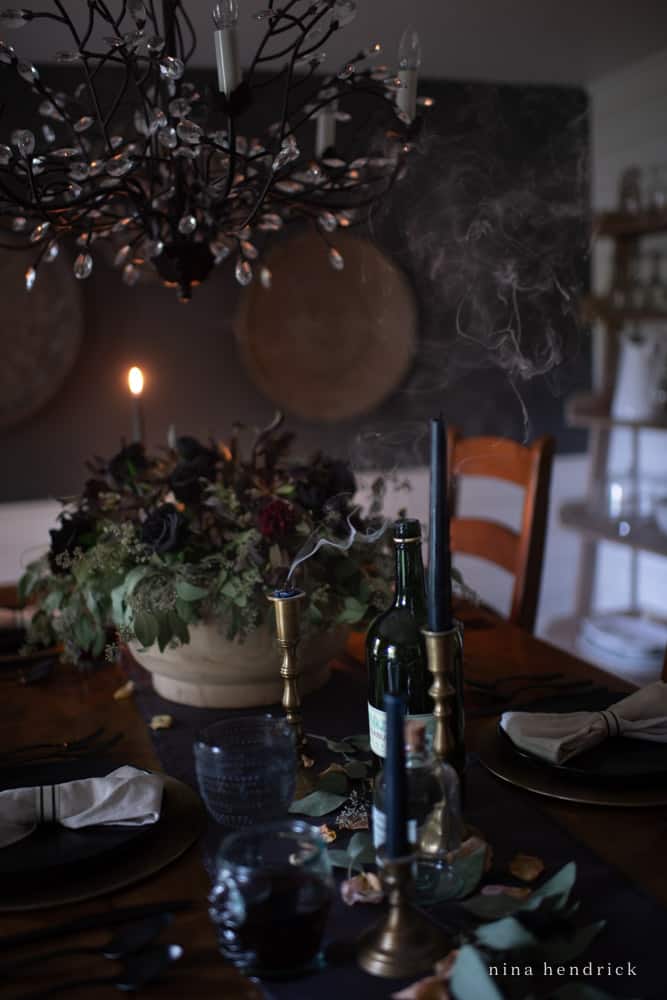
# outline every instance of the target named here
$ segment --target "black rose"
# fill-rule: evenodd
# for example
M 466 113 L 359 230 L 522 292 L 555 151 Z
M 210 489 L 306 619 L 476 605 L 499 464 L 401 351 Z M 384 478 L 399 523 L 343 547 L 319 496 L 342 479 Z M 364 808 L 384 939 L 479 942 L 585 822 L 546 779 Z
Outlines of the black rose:
M 339 460 L 325 459 L 319 459 L 314 465 L 294 470 L 293 474 L 297 480 L 296 485 L 295 497 L 302 506 L 311 511 L 319 513 L 334 498 L 342 494 L 353 495 L 356 490 L 356 481 L 348 463 Z
M 136 479 L 138 475 L 147 470 L 150 464 L 145 453 L 144 446 L 138 442 L 133 442 L 122 448 L 120 452 L 109 461 L 108 472 L 116 485 L 121 486 Z
M 110 485 L 103 479 L 92 478 L 86 481 L 82 495 L 82 497 L 88 507 L 96 507 L 99 503 L 101 494 L 110 492 Z
M 171 474 L 169 482 L 176 499 L 187 504 L 196 504 L 201 502 L 204 480 L 214 481 L 216 472 L 216 456 L 212 451 L 201 454 L 189 461 L 185 460 L 178 463 Z
M 156 553 L 161 554 L 176 550 L 182 546 L 187 534 L 187 521 L 174 505 L 166 503 L 151 512 L 143 523 L 141 530 L 141 540 Z
M 176 445 L 176 449 L 182 460 L 191 461 L 205 455 L 215 461 L 217 457 L 216 451 L 201 444 L 196 438 L 189 436 L 182 436 L 177 439 Z
M 63 572 L 64 568 L 59 565 L 57 557 L 65 553 L 72 555 L 77 548 L 84 551 L 95 542 L 95 529 L 93 520 L 81 512 L 72 514 L 61 515 L 59 528 L 50 530 L 51 543 L 48 556 L 50 567 L 54 573 Z

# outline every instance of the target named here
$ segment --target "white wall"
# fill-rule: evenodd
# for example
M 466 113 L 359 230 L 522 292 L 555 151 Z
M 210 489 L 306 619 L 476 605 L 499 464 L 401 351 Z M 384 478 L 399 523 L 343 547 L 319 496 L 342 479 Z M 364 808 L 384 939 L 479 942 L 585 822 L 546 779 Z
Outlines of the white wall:
M 648 178 L 647 168 L 667 163 L 667 48 L 657 54 L 628 66 L 619 72 L 600 78 L 589 86 L 592 124 L 592 203 L 594 212 L 617 208 L 619 177 L 628 166 L 642 167 L 643 178 Z M 631 553 L 619 546 L 602 545 L 596 597 L 599 606 L 606 608 L 627 606 L 630 600 Z M 638 586 L 640 606 L 658 613 L 667 613 L 667 560 L 646 554 L 638 557 Z M 657 477 L 665 482 L 664 493 L 667 497 L 667 433 L 660 431 L 643 431 L 640 436 L 640 469 L 643 475 Z M 599 239 L 593 249 L 593 278 L 596 291 L 604 295 L 610 286 L 612 241 Z M 612 436 L 609 463 L 609 474 L 622 472 L 628 468 L 630 451 L 630 431 L 618 430 Z M 665 237 L 644 241 L 645 248 L 661 247 L 667 251 Z M 662 334 L 667 336 L 667 329 L 663 325 Z

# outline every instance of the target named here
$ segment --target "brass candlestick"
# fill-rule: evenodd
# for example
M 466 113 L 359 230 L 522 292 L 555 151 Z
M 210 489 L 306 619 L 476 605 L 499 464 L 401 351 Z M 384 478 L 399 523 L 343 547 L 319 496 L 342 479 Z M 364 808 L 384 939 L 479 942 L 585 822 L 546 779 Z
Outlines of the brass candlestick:
M 465 759 L 465 747 L 463 741 L 463 724 L 461 699 L 462 641 L 460 629 L 456 627 L 442 632 L 424 631 L 428 668 L 434 679 L 429 692 L 434 701 L 434 713 L 435 725 L 432 750 L 434 755 L 440 762 L 454 767 L 462 784 Z M 420 849 L 422 854 L 436 858 L 444 858 L 451 851 L 454 834 L 453 823 L 459 830 L 461 825 L 457 807 L 456 815 L 452 814 L 453 805 L 445 799 L 432 813 L 424 827 L 420 840 Z M 456 782 L 456 777 L 452 774 L 452 781 Z
M 280 671 L 283 682 L 282 703 L 288 723 L 292 726 L 295 734 L 297 750 L 300 755 L 304 752 L 307 743 L 303 729 L 300 697 L 298 689 L 298 679 L 300 672 L 296 651 L 300 638 L 300 612 L 305 593 L 300 590 L 275 591 L 268 599 L 274 604 L 278 644 L 282 652 L 282 661 Z
M 277 640 L 282 653 L 280 673 L 283 680 L 282 704 L 288 722 L 294 732 L 298 760 L 295 796 L 297 800 L 303 798 L 314 789 L 314 780 L 306 769 L 304 758 L 307 745 L 307 740 L 303 729 L 300 697 L 298 687 L 298 680 L 300 669 L 296 653 L 300 637 L 300 618 L 301 606 L 306 594 L 301 590 L 274 591 L 268 598 L 274 605 L 276 620 Z
M 435 730 L 432 749 L 436 758 L 454 766 L 462 783 L 465 763 L 462 675 L 463 648 L 461 627 L 456 625 L 449 630 L 438 632 L 424 630 L 428 669 L 433 674 L 434 682 L 429 692 L 434 701 Z
M 388 901 L 388 911 L 380 922 L 361 936 L 359 944 L 358 960 L 360 967 L 372 975 L 394 978 L 408 977 L 432 970 L 434 964 L 451 950 L 452 941 L 410 904 L 413 887 L 412 869 L 415 859 L 414 853 L 397 859 L 386 859 L 381 848 L 377 858 Z

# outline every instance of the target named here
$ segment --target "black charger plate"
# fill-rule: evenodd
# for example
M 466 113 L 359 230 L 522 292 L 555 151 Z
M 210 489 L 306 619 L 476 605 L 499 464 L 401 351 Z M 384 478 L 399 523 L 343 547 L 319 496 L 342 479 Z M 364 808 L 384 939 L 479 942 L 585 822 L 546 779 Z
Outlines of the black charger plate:
M 633 783 L 652 784 L 667 779 L 667 743 L 660 743 L 623 737 L 610 738 L 562 764 L 548 762 L 514 744 L 498 722 L 498 731 L 503 741 L 516 755 L 535 767 L 558 773 L 562 777 L 585 782 L 589 785 L 595 783 L 608 785 Z M 531 712 L 550 712 L 601 711 L 623 698 L 616 693 L 597 694 L 593 697 L 582 694 L 565 698 L 545 699 L 530 708 Z
M 3 880 L 19 878 L 23 879 L 49 875 L 65 866 L 84 865 L 110 852 L 116 854 L 157 828 L 161 821 L 156 824 L 139 827 L 117 827 L 99 826 L 76 830 L 68 829 L 57 824 L 44 824 L 39 826 L 27 837 L 0 850 L 0 876 Z M 49 785 L 78 779 L 103 776 L 120 766 L 117 762 L 98 760 L 90 762 L 75 761 L 18 767 L 0 772 L 0 789 L 5 789 L 38 785 Z

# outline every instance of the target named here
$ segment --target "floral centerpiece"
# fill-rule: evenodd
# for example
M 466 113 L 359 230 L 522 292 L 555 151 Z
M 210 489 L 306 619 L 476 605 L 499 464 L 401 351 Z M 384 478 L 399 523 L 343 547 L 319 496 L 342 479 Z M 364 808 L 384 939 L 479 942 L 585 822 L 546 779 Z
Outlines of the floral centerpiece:
M 191 437 L 180 437 L 158 455 L 148 455 L 140 443 L 126 444 L 111 461 L 95 460 L 81 496 L 65 500 L 58 527 L 51 531 L 50 552 L 27 568 L 20 585 L 21 597 L 37 604 L 27 637 L 30 644 L 62 643 L 68 661 L 114 655 L 115 637 L 137 649 L 155 648 L 162 652 L 188 643 L 196 625 L 213 622 L 229 641 L 243 642 L 266 622 L 271 612 L 266 592 L 285 585 L 291 566 L 317 548 L 313 557 L 299 562 L 293 578 L 306 592 L 305 627 L 323 631 L 337 626 L 361 624 L 388 603 L 393 569 L 386 541 L 374 530 L 380 517 L 384 484 L 380 478 L 373 484 L 371 507 L 364 517 L 352 503 L 357 484 L 348 464 L 318 454 L 303 464 L 288 459 L 292 436 L 282 430 L 280 416 L 256 436 L 245 458 L 240 447 L 240 427 L 227 443 L 203 444 Z M 352 536 L 368 543 L 348 545 Z

